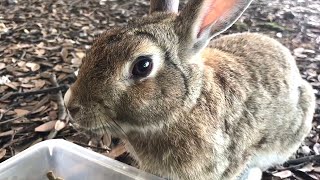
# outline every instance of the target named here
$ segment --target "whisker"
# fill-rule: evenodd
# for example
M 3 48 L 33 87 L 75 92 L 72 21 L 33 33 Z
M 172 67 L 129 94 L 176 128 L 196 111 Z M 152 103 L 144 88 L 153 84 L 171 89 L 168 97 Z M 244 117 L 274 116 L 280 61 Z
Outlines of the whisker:
M 121 138 L 123 135 L 126 139 L 128 137 L 126 133 L 125 132 L 121 127 L 114 119 L 110 118 L 111 119 L 110 123 L 108 122 L 109 125 L 117 131 L 114 133 L 121 133 L 119 134 Z M 101 110 L 101 109 L 98 110 L 102 113 L 103 113 Z

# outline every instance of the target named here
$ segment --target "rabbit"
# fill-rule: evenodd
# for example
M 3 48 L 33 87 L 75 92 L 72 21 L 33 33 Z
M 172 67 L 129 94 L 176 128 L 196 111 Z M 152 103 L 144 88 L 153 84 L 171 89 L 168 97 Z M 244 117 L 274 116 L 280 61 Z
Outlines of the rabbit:
M 126 27 L 114 28 L 103 33 L 95 40 L 83 59 L 77 79 L 66 93 L 64 99 L 74 123 L 83 131 L 96 135 L 108 133 L 125 140 L 128 152 L 137 160 L 140 169 L 163 178 L 182 180 L 205 180 L 209 179 L 226 180 L 261 179 L 263 171 L 275 165 L 283 163 L 298 149 L 301 143 L 311 130 L 315 104 L 315 97 L 312 87 L 301 77 L 295 61 L 289 50 L 276 40 L 265 35 L 247 32 L 218 36 L 230 27 L 241 15 L 253 0 L 190 0 L 179 12 L 175 3 L 170 3 L 176 7 L 152 7 L 148 16 L 132 20 Z

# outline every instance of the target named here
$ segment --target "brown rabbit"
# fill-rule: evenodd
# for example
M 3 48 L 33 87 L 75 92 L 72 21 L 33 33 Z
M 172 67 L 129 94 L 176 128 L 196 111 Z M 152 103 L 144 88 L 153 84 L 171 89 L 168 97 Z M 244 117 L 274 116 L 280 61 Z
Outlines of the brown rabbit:
M 286 161 L 297 149 L 310 130 L 315 106 L 315 98 L 311 86 L 301 78 L 295 61 L 288 49 L 275 40 L 263 35 L 248 33 L 227 35 L 210 42 L 211 38 L 218 35 L 232 25 L 249 5 L 252 0 L 190 0 L 181 12 L 177 12 L 176 3 L 167 3 L 167 7 L 157 8 L 153 2 L 150 16 L 134 21 L 126 27 L 107 31 L 96 40 L 84 59 L 79 71 L 78 79 L 65 95 L 65 102 L 76 123 L 83 129 L 94 134 L 102 134 L 110 132 L 114 135 L 125 139 L 128 143 L 128 149 L 136 158 L 142 170 L 170 179 L 193 180 L 218 179 L 261 179 L 261 170 Z

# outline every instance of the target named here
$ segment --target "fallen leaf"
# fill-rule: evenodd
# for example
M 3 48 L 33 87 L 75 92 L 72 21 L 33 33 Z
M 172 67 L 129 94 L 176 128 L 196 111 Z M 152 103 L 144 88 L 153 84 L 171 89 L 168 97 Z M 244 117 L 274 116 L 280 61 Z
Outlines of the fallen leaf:
M 315 143 L 313 147 L 313 149 L 316 155 L 319 155 L 320 153 L 320 144 L 319 143 Z
M 12 136 L 14 133 L 23 129 L 23 127 L 18 127 L 18 128 L 7 131 L 0 133 L 0 137 L 8 136 Z
M 29 112 L 30 114 L 30 111 L 22 109 L 14 109 L 14 111 L 17 115 L 18 116 L 23 116 L 28 114 Z
M 20 86 L 24 88 L 33 88 L 35 86 L 32 84 L 21 84 Z
M 58 120 L 55 125 L 55 130 L 58 131 L 59 131 L 65 127 L 66 127 L 66 122 L 59 120 Z
M 320 173 L 320 166 L 316 167 L 314 167 L 313 171 Z
M 43 124 L 35 128 L 35 132 L 48 132 L 54 129 L 55 125 L 57 121 L 55 120 L 51 121 L 50 121 Z
M 297 170 L 304 172 L 310 172 L 314 170 L 313 163 L 310 163 L 308 164 L 303 167 Z
M 1 159 L 5 156 L 6 152 L 6 149 L 0 149 L 0 159 Z
M 11 82 L 8 75 L 4 75 L 6 76 L 1 76 L 0 79 L 0 85 L 7 83 L 10 83 Z
M 45 110 L 46 108 L 47 110 L 47 106 L 41 106 L 41 107 L 37 109 L 32 109 L 35 111 L 32 111 L 32 115 L 33 114 L 39 113 Z
M 102 140 L 103 144 L 107 146 L 108 147 L 110 147 L 112 141 L 110 133 L 105 133 L 102 138 Z
M 126 152 L 126 150 L 124 144 L 119 144 L 114 148 L 107 154 L 106 155 L 111 158 L 115 159 L 115 158 L 120 156 L 121 155 Z
M 76 56 L 80 59 L 82 59 L 85 55 L 85 53 L 81 51 L 77 52 L 76 51 Z
M 310 154 L 311 150 L 308 146 L 304 145 L 300 148 L 302 149 L 298 149 L 301 150 L 299 152 L 305 155 L 306 155 Z
M 61 71 L 62 69 L 62 65 L 59 64 L 57 65 L 52 69 L 56 71 Z
M 0 137 L 11 136 L 13 135 L 14 131 L 15 130 L 11 130 L 3 132 L 0 133 Z
M 71 58 L 71 63 L 74 65 L 80 66 L 82 62 L 83 61 L 79 58 L 73 58 L 72 60 Z
M 35 52 L 36 55 L 40 57 L 44 55 L 46 51 L 44 50 L 46 49 L 36 49 Z
M 47 81 L 41 80 L 32 80 L 33 83 L 34 81 L 35 87 L 40 89 L 43 88 L 46 82 Z
M 26 62 L 24 61 L 20 61 L 17 63 L 19 67 L 23 67 L 26 66 Z
M 26 62 L 26 66 L 32 70 L 30 71 L 36 71 L 40 69 L 40 65 L 36 63 L 32 62 L 28 62 L 27 64 Z
M 5 86 L 0 86 L 0 93 L 4 93 L 9 87 Z
M 58 116 L 57 111 L 50 111 L 49 114 L 50 119 L 55 120 L 59 117 Z
M 4 63 L 0 63 L 0 70 L 4 69 L 6 66 L 6 64 Z
M 8 82 L 3 84 L 5 84 L 5 85 L 15 90 L 18 90 L 18 86 L 21 85 L 17 82 Z
M 293 174 L 291 171 L 287 170 L 283 171 L 281 171 L 273 174 L 273 176 L 280 177 L 282 179 L 287 178 L 292 176 Z
M 62 48 L 61 53 L 60 51 L 60 55 L 64 62 L 68 62 L 67 58 L 68 54 L 68 49 L 66 48 Z
M 10 116 L 17 114 L 15 113 L 17 112 L 13 111 L 10 110 L 6 112 L 5 115 Z

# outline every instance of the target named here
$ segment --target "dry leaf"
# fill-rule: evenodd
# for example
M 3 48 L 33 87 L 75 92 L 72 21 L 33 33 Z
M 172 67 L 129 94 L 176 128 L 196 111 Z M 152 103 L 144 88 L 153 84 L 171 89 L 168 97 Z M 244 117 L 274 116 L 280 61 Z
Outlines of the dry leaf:
M 58 131 L 59 131 L 65 127 L 66 127 L 66 122 L 59 120 L 58 120 L 55 125 L 55 130 Z
M 45 106 L 41 106 L 40 108 L 36 109 L 35 108 L 32 110 L 35 110 L 30 113 L 34 114 L 39 113 L 45 110 L 46 108 L 47 110 L 47 106 L 43 105 Z
M 35 132 L 48 132 L 54 129 L 55 125 L 57 121 L 55 119 L 54 121 L 50 121 L 43 124 L 35 128 Z
M 319 155 L 320 153 L 320 144 L 319 143 L 315 143 L 313 147 L 313 149 L 316 155 Z
M 6 112 L 5 115 L 10 116 L 17 114 L 15 113 L 17 112 L 13 111 L 10 110 Z
M 14 132 L 14 130 L 11 130 L 3 132 L 0 133 L 0 137 L 8 136 L 12 136 Z
M 320 173 L 320 166 L 318 167 L 314 167 L 313 171 Z
M 61 71 L 62 69 L 62 65 L 59 64 L 57 65 L 52 69 L 56 71 Z
M 0 149 L 0 159 L 1 159 L 5 156 L 6 152 L 6 149 Z
M 18 116 L 23 116 L 28 114 L 29 112 L 30 114 L 30 111 L 22 109 L 14 109 L 14 111 L 17 115 Z
M 36 55 L 40 57 L 44 55 L 46 51 L 43 49 L 36 49 L 35 52 Z
M 8 82 L 3 84 L 5 84 L 5 85 L 13 89 L 18 90 L 18 86 L 21 85 L 17 82 Z
M 35 86 L 32 84 L 21 84 L 20 86 L 24 88 L 33 88 Z
M 302 168 L 301 168 L 297 170 L 304 172 L 309 172 L 313 171 L 314 167 L 313 168 L 313 163 L 310 163 L 306 165 Z
M 27 61 L 26 66 L 32 70 L 30 71 L 36 71 L 40 69 L 40 65 L 36 63 L 32 62 L 28 62 Z
M 50 119 L 52 120 L 56 120 L 58 117 L 57 111 L 50 111 L 49 114 Z
M 80 66 L 82 62 L 82 59 L 78 58 L 75 58 L 71 59 L 71 62 L 73 65 Z
M 103 144 L 107 146 L 108 147 L 110 147 L 112 140 L 110 133 L 107 133 L 103 135 L 102 140 Z
M 126 152 L 126 150 L 124 144 L 118 144 L 117 146 L 110 151 L 107 155 L 109 157 L 115 159 L 115 158 L 120 156 L 121 155 Z
M 287 178 L 292 176 L 293 174 L 291 171 L 287 170 L 283 171 L 281 171 L 273 174 L 273 176 L 280 177 L 282 179 Z
M 81 59 L 85 56 L 85 53 L 81 51 L 77 52 L 76 51 L 76 56 Z
M 68 49 L 66 48 L 62 48 L 61 53 L 60 51 L 61 58 L 62 58 L 64 62 L 68 62 L 67 58 L 68 54 Z
M 46 83 L 46 81 L 42 80 L 32 80 L 33 83 L 34 81 L 35 87 L 40 89 L 43 88 Z
M 4 93 L 9 87 L 5 86 L 0 86 L 0 93 Z
M 6 66 L 6 64 L 4 63 L 0 63 L 0 70 L 4 69 Z
M 8 136 L 12 136 L 14 133 L 23 129 L 23 127 L 20 127 L 7 131 L 0 133 L 0 137 Z

